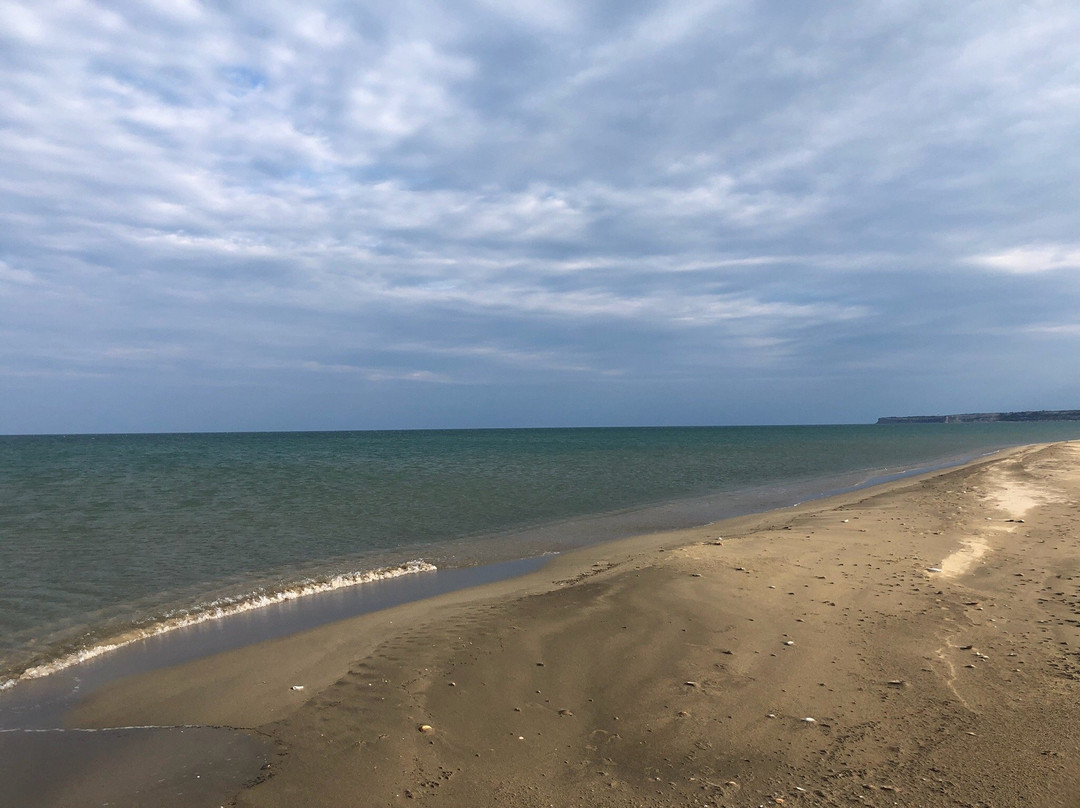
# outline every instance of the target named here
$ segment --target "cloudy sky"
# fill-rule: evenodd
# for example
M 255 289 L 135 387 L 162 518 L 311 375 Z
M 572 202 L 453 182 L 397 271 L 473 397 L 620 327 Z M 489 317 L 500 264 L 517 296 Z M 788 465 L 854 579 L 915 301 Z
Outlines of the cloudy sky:
M 882 415 L 1080 406 L 1080 10 L 1074 2 L 695 0 L 405 0 L 356 2 L 251 0 L 0 0 L 0 433 L 102 431 L 860 422 Z

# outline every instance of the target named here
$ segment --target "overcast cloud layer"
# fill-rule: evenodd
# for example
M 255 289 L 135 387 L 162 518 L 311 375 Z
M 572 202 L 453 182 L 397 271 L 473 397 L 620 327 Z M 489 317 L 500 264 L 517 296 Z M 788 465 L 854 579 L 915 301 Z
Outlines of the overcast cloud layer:
M 889 414 L 1080 407 L 1080 11 L 1074 2 L 780 2 L 487 0 L 382 2 L 0 1 L 0 432 L 31 432 L 550 425 L 858 422 Z

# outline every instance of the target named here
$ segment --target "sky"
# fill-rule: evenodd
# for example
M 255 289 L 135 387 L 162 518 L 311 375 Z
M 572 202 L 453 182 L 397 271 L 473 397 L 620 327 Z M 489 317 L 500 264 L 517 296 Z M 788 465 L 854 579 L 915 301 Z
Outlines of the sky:
M 1080 407 L 1080 7 L 1069 1 L 511 0 L 354 2 L 254 0 L 0 0 L 0 434 L 23 433 L 868 422 L 885 415 Z

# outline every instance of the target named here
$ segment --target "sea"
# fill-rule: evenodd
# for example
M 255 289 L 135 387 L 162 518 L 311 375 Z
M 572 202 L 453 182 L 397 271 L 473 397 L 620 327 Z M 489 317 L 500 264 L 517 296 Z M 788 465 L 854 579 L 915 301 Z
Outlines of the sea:
M 1000 423 L 666 428 L 614 428 L 24 436 L 0 437 L 0 689 L 44 677 L 149 637 L 339 590 L 360 590 L 386 581 L 475 568 L 517 570 L 518 559 L 543 559 L 572 548 L 655 530 L 703 525 L 722 518 L 796 504 L 801 501 L 965 461 L 1007 446 L 1080 438 L 1080 423 Z

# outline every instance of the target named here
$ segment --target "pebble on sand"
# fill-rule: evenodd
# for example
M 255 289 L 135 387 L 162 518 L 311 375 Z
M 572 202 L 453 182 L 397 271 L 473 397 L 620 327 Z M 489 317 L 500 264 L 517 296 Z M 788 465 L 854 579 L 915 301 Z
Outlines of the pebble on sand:
M 811 717 L 806 717 L 802 719 L 802 721 L 807 724 L 816 724 L 817 722 L 815 718 Z
M 292 687 L 291 685 L 291 690 L 296 691 L 300 691 L 304 689 L 304 685 L 293 685 Z

